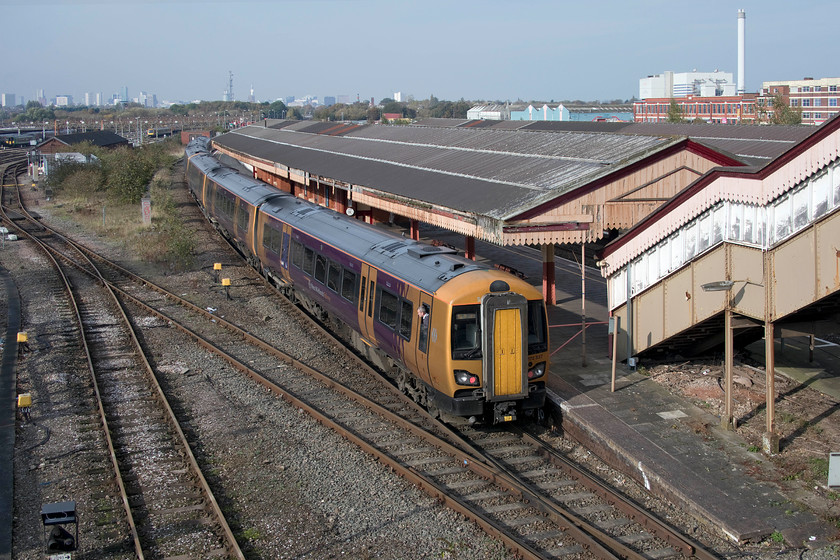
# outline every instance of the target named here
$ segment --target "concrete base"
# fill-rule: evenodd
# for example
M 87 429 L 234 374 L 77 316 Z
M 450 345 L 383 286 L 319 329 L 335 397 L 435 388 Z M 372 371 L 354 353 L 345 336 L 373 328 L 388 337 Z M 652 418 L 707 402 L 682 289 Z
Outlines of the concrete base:
M 779 435 L 775 433 L 769 432 L 765 432 L 762 437 L 762 444 L 763 452 L 768 455 L 773 455 L 779 453 L 780 439 Z

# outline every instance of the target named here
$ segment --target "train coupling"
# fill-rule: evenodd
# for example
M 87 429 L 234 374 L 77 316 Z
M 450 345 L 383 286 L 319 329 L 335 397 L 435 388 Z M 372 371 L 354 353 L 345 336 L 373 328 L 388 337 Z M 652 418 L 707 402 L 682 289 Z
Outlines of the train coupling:
M 512 401 L 504 402 L 495 403 L 493 412 L 494 416 L 493 424 L 496 424 L 515 421 L 517 419 L 516 410 L 516 403 Z

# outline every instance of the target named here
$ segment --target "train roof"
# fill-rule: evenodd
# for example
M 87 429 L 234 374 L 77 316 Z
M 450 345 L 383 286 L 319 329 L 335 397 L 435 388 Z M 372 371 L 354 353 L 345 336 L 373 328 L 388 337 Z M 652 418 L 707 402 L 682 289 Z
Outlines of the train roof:
M 223 164 L 207 153 L 200 151 L 194 151 L 194 156 L 190 158 L 190 162 L 194 165 L 211 180 L 221 185 L 226 189 L 253 206 L 258 206 L 264 202 L 283 195 L 281 191 L 267 184 L 240 173 L 237 170 Z
M 289 195 L 285 195 L 271 200 L 262 206 L 262 211 L 340 250 L 353 255 L 390 274 L 408 281 L 421 289 L 433 294 L 447 281 L 461 274 L 476 270 L 488 270 L 488 266 L 461 257 L 455 249 L 443 246 L 434 246 L 400 236 L 394 233 Z
M 191 162 L 211 179 L 252 204 L 262 204 L 260 210 L 337 249 L 361 259 L 391 275 L 408 281 L 428 293 L 434 293 L 445 283 L 458 275 L 477 270 L 490 270 L 489 266 L 464 258 L 454 249 L 444 246 L 435 246 L 406 238 L 376 226 L 370 225 L 332 210 L 290 195 L 222 164 L 206 151 L 207 142 L 191 142 L 186 151 Z

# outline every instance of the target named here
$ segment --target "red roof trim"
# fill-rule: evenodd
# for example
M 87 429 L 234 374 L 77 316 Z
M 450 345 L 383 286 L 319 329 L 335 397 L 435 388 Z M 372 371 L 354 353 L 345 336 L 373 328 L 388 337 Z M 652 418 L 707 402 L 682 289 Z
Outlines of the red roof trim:
M 675 154 L 681 151 L 685 150 L 710 160 L 718 165 L 735 166 L 740 166 L 744 164 L 712 149 L 686 138 L 651 155 L 643 158 L 582 186 L 516 216 L 512 219 L 519 220 L 526 220 L 546 212 L 562 205 L 569 201 L 590 193 L 610 183 Z
M 660 206 L 620 237 L 600 251 L 599 258 L 605 258 L 657 222 L 659 217 L 689 198 L 719 178 L 752 175 L 759 180 L 763 180 L 775 172 L 814 145 L 840 128 L 840 114 L 816 127 L 814 132 L 782 154 L 765 166 L 757 170 L 753 168 L 744 170 L 722 169 L 712 169 L 676 195 L 668 202 Z

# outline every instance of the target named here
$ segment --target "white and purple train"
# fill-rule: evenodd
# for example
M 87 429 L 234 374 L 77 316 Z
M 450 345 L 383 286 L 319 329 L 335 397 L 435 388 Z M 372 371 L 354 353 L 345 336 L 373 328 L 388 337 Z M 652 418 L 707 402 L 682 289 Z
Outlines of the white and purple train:
M 196 139 L 186 148 L 186 175 L 190 190 L 208 219 L 236 246 L 245 259 L 290 298 L 308 309 L 381 369 L 396 379 L 401 389 L 430 410 L 493 424 L 517 419 L 522 413 L 541 409 L 545 401 L 545 378 L 549 360 L 547 318 L 541 292 L 517 277 L 458 256 L 452 248 L 437 247 L 410 240 L 291 195 L 220 163 L 212 154 L 207 139 Z

